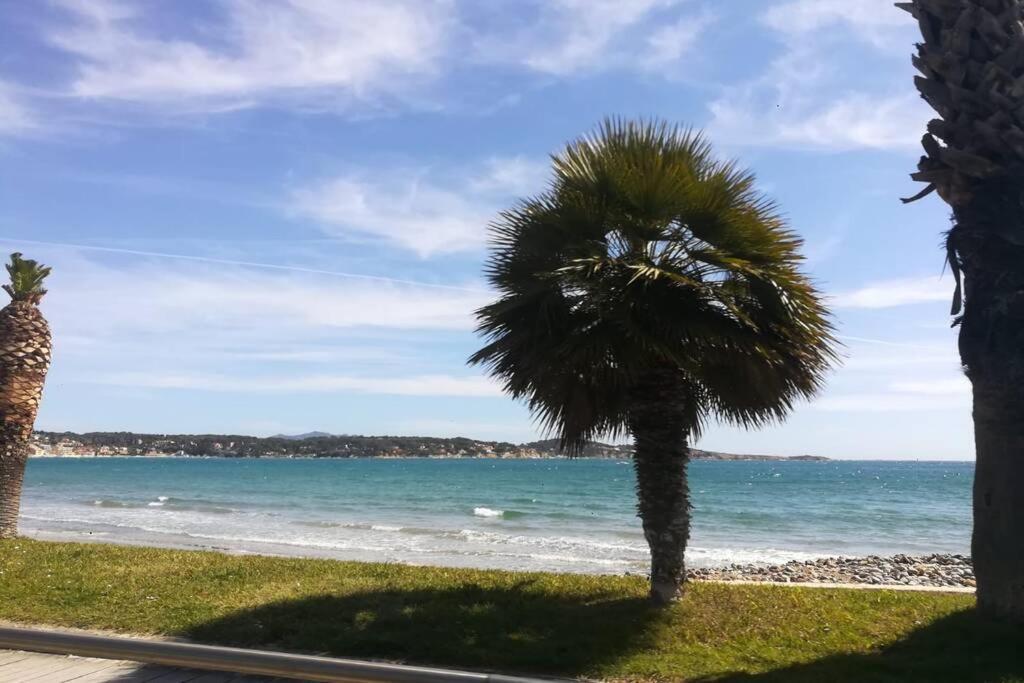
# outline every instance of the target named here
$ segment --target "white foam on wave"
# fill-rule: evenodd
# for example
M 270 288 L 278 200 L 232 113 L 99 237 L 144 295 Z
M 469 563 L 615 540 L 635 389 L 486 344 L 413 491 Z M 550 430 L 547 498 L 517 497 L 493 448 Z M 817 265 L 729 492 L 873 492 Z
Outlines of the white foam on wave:
M 501 517 L 505 514 L 503 510 L 497 510 L 486 507 L 480 506 L 474 508 L 473 513 L 475 516 L 489 518 Z
M 686 550 L 686 560 L 697 566 L 722 566 L 732 564 L 783 564 L 792 560 L 805 561 L 821 558 L 824 554 L 774 548 L 739 548 L 717 547 L 690 547 Z

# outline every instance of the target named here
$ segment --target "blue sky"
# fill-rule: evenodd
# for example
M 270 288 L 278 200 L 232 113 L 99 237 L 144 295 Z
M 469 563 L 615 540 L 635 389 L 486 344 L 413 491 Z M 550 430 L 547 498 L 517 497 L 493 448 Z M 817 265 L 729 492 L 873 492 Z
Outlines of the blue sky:
M 18 250 L 55 267 L 44 309 L 55 331 L 55 356 L 38 425 L 44 429 L 270 433 L 320 429 L 338 433 L 456 435 L 519 441 L 536 437 L 529 414 L 463 361 L 478 345 L 471 312 L 490 298 L 481 276 L 487 223 L 504 205 L 544 188 L 549 155 L 608 115 L 659 117 L 703 128 L 722 156 L 736 157 L 757 172 L 763 190 L 777 200 L 806 242 L 807 268 L 831 299 L 847 357 L 818 401 L 800 406 L 785 424 L 755 432 L 712 427 L 699 445 L 718 450 L 845 457 L 970 459 L 973 455 L 968 386 L 960 373 L 947 314 L 952 287 L 939 247 L 948 212 L 934 196 L 908 207 L 897 200 L 919 190 L 909 179 L 929 112 L 913 91 L 910 53 L 916 37 L 914 21 L 886 0 L 490 0 L 318 0 L 154 2 L 0 0 L 0 250 Z

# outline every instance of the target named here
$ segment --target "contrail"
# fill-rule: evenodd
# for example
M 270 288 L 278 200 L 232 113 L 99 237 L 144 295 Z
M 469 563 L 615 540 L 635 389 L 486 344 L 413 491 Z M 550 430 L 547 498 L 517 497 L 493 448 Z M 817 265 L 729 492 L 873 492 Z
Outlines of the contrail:
M 933 351 L 939 350 L 935 347 L 930 347 L 923 345 L 908 343 L 895 342 L 855 336 L 841 335 L 836 335 L 837 339 L 844 340 L 879 345 L 915 349 Z
M 323 275 L 427 288 L 431 288 L 481 294 L 492 294 L 492 292 L 482 289 L 417 281 L 381 276 L 267 263 L 235 260 L 180 254 L 78 244 L 26 239 L 11 238 L 0 236 L 0 242 L 20 243 L 88 251 L 123 254 L 216 264 Z

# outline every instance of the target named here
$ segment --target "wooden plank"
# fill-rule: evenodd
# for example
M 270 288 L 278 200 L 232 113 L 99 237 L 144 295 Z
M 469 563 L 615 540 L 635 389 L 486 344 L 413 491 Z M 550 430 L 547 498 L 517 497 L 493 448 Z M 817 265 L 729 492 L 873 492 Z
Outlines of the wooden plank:
M 11 663 L 23 660 L 29 656 L 28 653 L 21 651 L 2 651 L 0 654 L 0 666 Z
M 174 669 L 159 677 L 151 680 L 147 683 L 190 683 L 204 673 L 200 671 L 181 669 Z
M 75 666 L 78 662 L 69 657 L 36 655 L 31 655 L 20 661 L 0 667 L 0 683 L 21 683 L 25 680 L 45 674 L 56 673 Z
M 154 665 L 136 664 L 137 670 L 132 672 L 130 680 L 135 681 L 149 683 L 153 683 L 157 681 L 161 683 L 184 683 L 193 679 L 197 675 L 194 673 L 190 673 L 170 667 L 158 665 Z
M 74 658 L 77 663 L 73 667 L 52 673 L 42 674 L 37 677 L 26 679 L 26 683 L 68 683 L 76 680 L 84 676 L 117 666 L 122 662 L 110 660 L 87 658 Z
M 214 672 L 207 672 L 209 673 L 204 673 L 198 677 L 191 680 L 187 683 L 228 683 L 237 678 L 237 674 Z
M 131 663 L 119 661 L 112 666 L 74 679 L 69 683 L 112 683 L 110 682 L 125 683 L 129 682 L 139 683 L 130 677 L 139 669 L 140 665 L 136 663 Z

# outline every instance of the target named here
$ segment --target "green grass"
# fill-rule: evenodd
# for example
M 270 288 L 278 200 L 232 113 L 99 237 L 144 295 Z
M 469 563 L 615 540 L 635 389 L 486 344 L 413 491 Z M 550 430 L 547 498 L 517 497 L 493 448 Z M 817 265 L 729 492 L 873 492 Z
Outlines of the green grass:
M 203 642 L 510 672 L 630 680 L 777 681 L 1024 681 L 1024 628 L 980 621 L 972 611 L 973 596 L 956 594 L 695 584 L 678 606 L 659 612 L 645 603 L 645 583 L 638 578 L 480 571 L 219 554 L 90 544 L 49 543 L 21 539 L 0 542 L 0 620 L 179 637 Z

